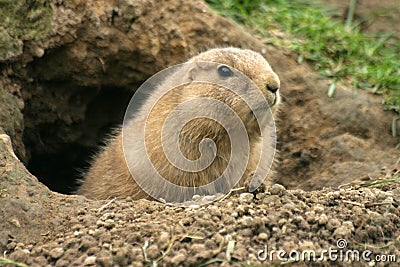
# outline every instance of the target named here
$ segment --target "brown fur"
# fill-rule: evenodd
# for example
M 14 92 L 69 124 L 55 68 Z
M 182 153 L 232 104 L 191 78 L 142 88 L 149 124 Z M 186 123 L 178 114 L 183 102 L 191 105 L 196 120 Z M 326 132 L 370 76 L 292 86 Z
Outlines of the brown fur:
M 260 142 L 261 130 L 255 122 L 251 111 L 247 104 L 236 95 L 230 91 L 212 84 L 200 85 L 196 83 L 189 83 L 164 95 L 146 119 L 147 114 L 143 114 L 139 111 L 137 118 L 126 125 L 130 132 L 140 131 L 146 125 L 146 143 L 146 148 L 151 161 L 159 172 L 170 182 L 184 186 L 198 186 L 206 184 L 216 179 L 226 167 L 231 148 L 231 144 L 226 132 L 222 126 L 211 120 L 202 118 L 191 121 L 184 126 L 180 140 L 180 147 L 185 157 L 194 161 L 200 156 L 199 147 L 200 141 L 207 137 L 213 140 L 217 149 L 217 156 L 211 165 L 202 171 L 193 173 L 183 171 L 169 164 L 161 145 L 160 135 L 163 124 L 169 113 L 177 105 L 185 101 L 198 97 L 208 97 L 219 100 L 227 104 L 237 113 L 244 123 L 249 136 L 250 149 L 250 156 L 244 176 L 240 181 L 240 185 L 244 185 L 249 179 L 251 173 L 258 165 L 261 151 Z M 131 175 L 127 167 L 123 151 L 122 131 L 118 130 L 116 134 L 98 154 L 95 158 L 80 187 L 78 193 L 94 199 L 105 199 L 111 197 L 125 197 L 129 196 L 134 199 L 149 198 L 147 194 L 140 188 Z M 261 55 L 253 51 L 235 48 L 225 48 L 223 49 L 213 49 L 202 53 L 190 59 L 189 62 L 217 62 L 235 68 L 249 77 L 262 92 L 270 106 L 273 114 L 276 114 L 280 100 L 279 91 L 274 94 L 265 88 L 267 86 L 279 88 L 280 81 L 267 62 Z M 180 79 L 173 75 L 157 88 L 153 94 L 160 96 L 160 91 L 175 79 Z M 197 75 L 190 70 L 187 75 Z M 203 107 L 213 112 L 213 107 Z M 137 161 L 141 161 L 142 156 L 138 156 Z M 151 95 L 147 101 L 153 100 Z M 177 121 L 185 118 L 176 118 Z

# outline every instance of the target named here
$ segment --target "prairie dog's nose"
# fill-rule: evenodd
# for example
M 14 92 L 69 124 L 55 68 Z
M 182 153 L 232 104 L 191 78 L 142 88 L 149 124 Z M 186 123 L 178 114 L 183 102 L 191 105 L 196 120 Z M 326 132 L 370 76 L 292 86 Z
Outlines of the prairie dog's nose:
M 279 87 L 279 85 L 277 84 L 272 83 L 274 84 L 266 84 L 266 89 L 271 92 L 274 93 L 276 93 L 278 91 Z

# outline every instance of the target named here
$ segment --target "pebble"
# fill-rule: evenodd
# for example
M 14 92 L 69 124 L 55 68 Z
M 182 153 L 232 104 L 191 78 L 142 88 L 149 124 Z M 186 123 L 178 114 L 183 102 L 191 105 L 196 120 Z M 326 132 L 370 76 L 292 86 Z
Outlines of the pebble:
M 75 231 L 85 228 L 84 227 L 82 224 L 76 224 L 72 226 L 71 229 Z
M 79 237 L 83 235 L 83 232 L 81 231 L 75 231 L 74 234 L 74 236 Z
M 86 257 L 83 263 L 83 265 L 94 265 L 96 262 L 96 258 L 98 257 L 94 256 L 89 256 L 87 257 Z
M 7 250 L 14 250 L 17 244 L 17 243 L 13 241 L 6 245 Z
M 191 251 L 195 251 L 196 252 L 205 250 L 205 245 L 203 244 L 193 244 L 190 249 Z
M 249 228 L 242 229 L 237 231 L 237 235 L 240 236 L 246 237 L 250 237 L 254 236 L 253 232 L 251 228 L 252 227 L 247 227 Z
M 70 262 L 64 259 L 61 258 L 57 260 L 55 264 L 56 267 L 66 267 L 70 265 Z
M 354 223 L 350 221 L 346 221 L 341 224 L 352 232 L 354 232 L 355 228 L 353 224 Z
M 352 231 L 353 233 L 355 229 L 353 223 L 349 221 L 345 221 L 347 222 L 343 222 L 342 226 L 338 227 L 334 232 L 333 235 L 338 238 L 348 236 L 352 234 Z
M 64 249 L 60 247 L 56 248 L 55 248 L 51 250 L 50 250 L 49 254 L 51 258 L 56 259 L 60 258 L 64 253 Z
M 340 226 L 341 224 L 339 220 L 335 218 L 334 218 L 330 220 L 329 220 L 327 224 L 327 229 L 332 231 L 333 230 L 334 230 Z
M 165 249 L 169 246 L 170 242 L 170 236 L 168 232 L 162 232 L 160 235 L 159 240 L 158 238 L 158 243 L 160 247 L 160 248 L 164 250 Z
M 249 208 L 248 205 L 238 205 L 235 210 L 237 212 L 241 215 L 247 212 Z
M 21 226 L 19 220 L 15 219 L 12 219 L 11 222 L 13 224 L 18 228 L 22 227 Z
M 258 236 L 258 239 L 263 240 L 264 240 L 264 241 L 269 239 L 269 238 L 268 234 L 263 232 L 264 233 L 260 233 Z
M 253 194 L 249 193 L 244 193 L 240 194 L 239 198 L 239 202 L 242 203 L 246 203 L 251 202 L 254 198 Z
M 324 212 L 325 208 L 321 205 L 319 204 L 317 204 L 313 206 L 313 210 L 316 212 Z
M 216 207 L 212 206 L 211 205 L 209 212 L 210 210 L 210 214 L 213 216 L 221 217 L 222 214 L 220 209 Z
M 35 258 L 34 261 L 34 262 L 40 266 L 46 266 L 48 262 L 47 263 L 47 259 L 43 256 L 39 256 Z
M 299 247 L 299 251 L 302 251 L 314 249 L 314 245 L 313 242 L 309 241 L 305 241 L 301 243 Z
M 25 248 L 25 244 L 20 242 L 19 241 L 16 245 L 16 249 L 21 249 Z
M 96 263 L 100 266 L 106 267 L 110 267 L 113 266 L 113 262 L 112 257 L 110 253 L 110 252 L 104 250 L 100 252 L 99 252 L 96 259 Z
M 307 222 L 312 223 L 316 221 L 316 216 L 314 211 L 309 211 L 311 212 L 306 212 L 305 214 L 305 218 Z
M 197 201 L 201 199 L 201 196 L 199 195 L 193 195 L 192 198 L 193 201 Z
M 105 267 L 109 267 L 113 266 L 113 261 L 111 256 L 104 256 L 102 257 L 97 257 L 96 259 L 96 263 L 97 263 L 101 266 Z
M 104 227 L 108 229 L 113 228 L 115 225 L 115 223 L 113 219 L 106 219 L 104 222 Z
M 144 260 L 142 248 L 138 247 L 133 247 L 131 250 L 132 255 L 135 260 L 142 260 L 140 261 Z
M 280 220 L 279 218 L 278 225 L 281 226 L 282 226 L 286 224 L 287 223 L 287 219 L 281 218 Z
M 81 209 L 78 210 L 77 215 L 85 215 L 86 214 L 86 210 L 81 208 Z
M 265 204 L 267 207 L 267 209 L 272 206 L 281 206 L 281 198 L 277 195 L 266 195 L 266 197 L 262 200 L 262 204 Z
M 171 259 L 171 264 L 174 266 L 178 266 L 180 264 L 185 261 L 186 257 L 184 254 L 180 253 L 176 255 Z
M 326 214 L 321 214 L 318 219 L 318 224 L 321 225 L 326 225 L 328 222 L 328 216 L 327 218 Z
M 15 261 L 22 262 L 26 262 L 29 257 L 29 251 L 28 253 L 24 250 L 19 250 L 19 249 L 15 251 L 11 254 L 10 258 L 14 259 Z
M 348 228 L 344 226 L 341 226 L 335 230 L 333 234 L 333 236 L 338 237 L 336 238 L 346 237 L 344 236 L 349 236 L 351 233 L 351 229 L 348 229 Z
M 141 241 L 141 236 L 139 232 L 135 232 L 128 234 L 128 235 L 126 239 L 126 243 L 127 242 L 132 244 L 137 243 Z
M 36 46 L 32 48 L 32 54 L 36 57 L 41 58 L 44 54 L 44 49 L 40 47 Z
M 285 187 L 279 184 L 275 184 L 271 186 L 268 191 L 269 191 L 271 195 L 276 195 L 281 196 L 285 193 L 286 189 Z
M 252 225 L 253 219 L 252 217 L 248 216 L 244 216 L 237 222 L 241 225 L 245 227 L 250 227 Z
M 217 198 L 217 196 L 213 195 L 206 195 L 208 196 L 204 196 L 202 199 L 205 203 L 212 202 L 216 200 Z
M 301 216 L 299 215 L 295 215 L 297 216 L 294 216 L 292 220 L 295 225 L 296 223 L 296 225 L 300 227 L 298 228 L 305 228 L 307 224 L 306 220 Z
M 104 213 L 101 217 L 100 219 L 104 221 L 108 219 L 113 219 L 115 217 L 115 213 L 111 212 L 112 213 Z
M 89 255 L 94 255 L 100 251 L 101 249 L 98 247 L 92 247 L 90 248 L 85 252 Z
M 93 238 L 83 237 L 81 241 L 80 247 L 79 249 L 83 251 L 89 250 L 88 249 L 96 246 L 97 244 L 97 243 Z
M 157 245 L 155 244 L 153 244 L 149 246 L 146 250 L 147 256 L 150 260 L 154 260 L 155 259 L 161 255 L 160 252 L 161 252 Z

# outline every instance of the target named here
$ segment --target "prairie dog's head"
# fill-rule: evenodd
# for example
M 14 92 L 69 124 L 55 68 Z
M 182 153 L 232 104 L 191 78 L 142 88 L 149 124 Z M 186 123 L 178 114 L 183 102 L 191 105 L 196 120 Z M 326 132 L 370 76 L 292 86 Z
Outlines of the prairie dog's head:
M 237 74 L 240 72 L 247 76 L 258 88 L 262 93 L 267 101 L 270 108 L 274 114 L 281 101 L 279 91 L 280 85 L 280 81 L 277 75 L 263 56 L 256 52 L 248 49 L 230 48 L 215 48 L 202 53 L 190 59 L 189 62 L 198 63 L 198 69 L 191 70 L 192 79 L 201 79 L 202 73 L 210 79 L 210 75 L 215 75 L 215 79 L 223 80 L 227 86 L 231 86 L 243 91 L 249 88 L 249 84 Z M 212 64 L 209 66 L 215 69 L 213 70 L 207 69 L 207 64 L 204 62 L 214 62 L 219 64 Z M 251 96 L 251 91 L 248 92 Z
M 226 122 L 226 128 L 236 128 L 241 124 L 245 126 L 250 134 L 260 135 L 260 130 L 265 129 L 266 124 L 274 119 L 270 117 L 277 112 L 280 101 L 279 89 L 280 85 L 280 80 L 269 64 L 261 54 L 248 49 L 230 48 L 218 48 L 209 50 L 191 58 L 186 63 L 179 65 L 159 86 L 158 94 L 153 97 L 157 98 L 156 110 L 152 113 L 157 119 L 156 121 L 163 122 L 163 117 L 173 118 L 172 128 L 183 122 L 191 122 L 184 128 L 186 133 L 192 132 L 198 137 L 203 136 L 199 133 L 201 129 L 208 133 L 213 132 L 217 136 L 223 128 L 222 124 L 216 125 L 222 121 Z M 196 130 L 189 130 L 190 126 Z

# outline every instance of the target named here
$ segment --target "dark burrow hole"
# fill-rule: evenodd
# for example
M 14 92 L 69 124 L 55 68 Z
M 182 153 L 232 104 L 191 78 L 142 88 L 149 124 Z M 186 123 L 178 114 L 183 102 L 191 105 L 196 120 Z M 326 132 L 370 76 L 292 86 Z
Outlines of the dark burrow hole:
M 70 85 L 50 83 L 43 86 L 43 90 L 37 90 L 30 99 L 25 100 L 24 122 L 25 120 L 24 141 L 27 152 L 27 158 L 26 163 L 28 170 L 50 189 L 59 193 L 70 194 L 74 193 L 78 186 L 83 173 L 90 166 L 90 161 L 104 141 L 114 128 L 122 124 L 126 108 L 134 92 L 123 88 L 106 87 L 102 88 L 82 88 Z

